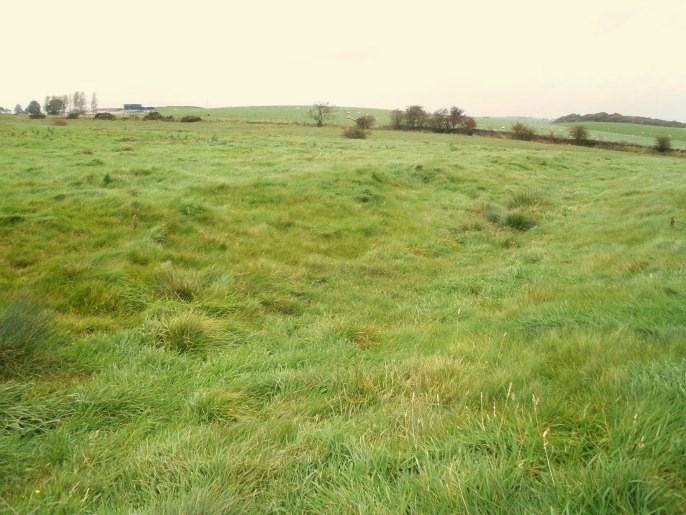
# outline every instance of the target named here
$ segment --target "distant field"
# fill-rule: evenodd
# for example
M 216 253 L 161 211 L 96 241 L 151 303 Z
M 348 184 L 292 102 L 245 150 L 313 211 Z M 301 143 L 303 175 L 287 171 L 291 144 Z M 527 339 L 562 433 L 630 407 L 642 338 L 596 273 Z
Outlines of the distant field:
M 186 107 L 166 107 L 158 109 L 165 115 L 181 116 L 195 115 L 212 120 L 242 120 L 252 122 L 277 122 L 307 124 L 312 122 L 307 116 L 308 106 L 263 106 L 259 107 L 200 108 Z M 686 129 L 647 126 L 632 124 L 588 122 L 581 124 L 587 127 L 592 138 L 600 140 L 623 142 L 646 146 L 654 146 L 656 136 L 670 136 L 672 140 L 672 147 L 676 149 L 686 149 Z M 570 127 L 578 124 L 553 124 L 551 121 L 525 117 L 515 118 L 477 117 L 478 128 L 500 131 L 509 131 L 513 123 L 521 121 L 532 127 L 540 134 L 554 133 L 557 137 L 567 137 Z M 352 118 L 367 114 L 375 115 L 378 126 L 389 125 L 389 110 L 342 107 L 337 109 L 333 123 L 340 125 L 349 125 L 353 123 L 348 117 Z
M 171 107 L 160 108 L 159 111 L 166 116 L 169 115 L 178 116 L 195 115 L 210 119 L 244 120 L 251 122 L 283 122 L 307 124 L 313 121 L 306 115 L 311 106 L 259 106 L 255 107 L 237 107 L 215 108 Z M 336 108 L 336 115 L 332 123 L 343 125 L 352 125 L 353 123 L 348 117 L 354 118 L 364 115 L 376 116 L 378 125 L 385 125 L 389 123 L 388 110 L 350 107 Z
M 661 136 L 667 136 L 671 138 L 673 148 L 686 149 L 686 128 L 679 128 L 661 127 L 635 124 L 617 123 L 589 122 L 578 124 L 563 124 L 568 127 L 576 125 L 583 125 L 594 135 L 599 138 L 604 138 L 611 141 L 623 141 L 640 145 L 651 146 L 655 145 L 655 138 Z
M 266 124 L 70 120 L 65 127 L 7 115 L 0 124 L 0 513 L 683 513 L 686 502 L 686 184 L 683 158 L 488 138 L 376 130 L 368 140 L 344 140 L 340 128 Z
M 507 118 L 477 118 L 478 128 L 487 129 L 509 131 L 513 123 L 520 121 L 535 129 L 540 134 L 546 134 L 553 133 L 561 138 L 567 136 L 571 126 L 582 125 L 588 129 L 591 137 L 600 140 L 630 143 L 645 146 L 654 146 L 656 136 L 669 136 L 672 140 L 672 148 L 686 149 L 686 129 L 650 126 L 634 124 L 618 123 L 589 122 L 562 124 L 554 124 L 550 121 L 523 118 L 519 119 Z

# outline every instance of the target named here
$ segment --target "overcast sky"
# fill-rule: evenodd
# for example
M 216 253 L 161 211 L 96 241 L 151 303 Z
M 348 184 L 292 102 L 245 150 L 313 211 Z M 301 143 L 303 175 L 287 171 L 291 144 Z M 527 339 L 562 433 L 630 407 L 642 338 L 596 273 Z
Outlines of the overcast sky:
M 320 100 L 342 106 L 398 108 L 417 103 L 430 110 L 457 104 L 473 116 L 522 115 L 545 117 L 605 111 L 686 121 L 686 0 L 451 0 L 408 1 L 403 5 L 397 0 L 302 0 L 190 1 L 12 0 L 2 5 L 0 106 L 9 108 L 53 95 L 82 91 L 98 93 L 100 107 L 117 107 L 126 102 L 157 106 L 168 105 L 226 106 L 310 104 Z

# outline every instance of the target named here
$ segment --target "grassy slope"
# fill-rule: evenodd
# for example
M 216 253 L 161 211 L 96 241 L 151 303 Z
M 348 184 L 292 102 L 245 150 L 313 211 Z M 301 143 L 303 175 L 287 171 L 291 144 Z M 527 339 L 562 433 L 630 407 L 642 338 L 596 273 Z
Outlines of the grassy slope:
M 686 400 L 683 389 L 686 366 L 686 278 L 683 266 L 686 185 L 680 159 L 476 138 L 378 131 L 367 141 L 343 140 L 338 129 L 239 125 L 77 121 L 61 127 L 3 119 L 0 131 L 3 202 L 0 206 L 0 288 L 4 305 L 18 291 L 53 312 L 59 332 L 21 374 L 0 382 L 0 498 L 15 511 L 308 511 L 539 512 L 678 511 L 684 507 Z M 517 214 L 537 224 L 528 232 L 511 228 Z

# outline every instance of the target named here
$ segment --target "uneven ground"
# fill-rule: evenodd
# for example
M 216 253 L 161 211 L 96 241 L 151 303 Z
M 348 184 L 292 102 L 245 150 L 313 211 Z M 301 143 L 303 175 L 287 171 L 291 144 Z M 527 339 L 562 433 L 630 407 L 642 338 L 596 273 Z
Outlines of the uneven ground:
M 343 140 L 338 129 L 214 122 L 194 124 L 76 120 L 63 127 L 2 117 L 0 121 L 0 350 L 0 507 L 9 512 L 428 512 L 682 512 L 686 507 L 686 238 L 686 185 L 684 159 L 482 138 L 378 131 L 365 141 Z

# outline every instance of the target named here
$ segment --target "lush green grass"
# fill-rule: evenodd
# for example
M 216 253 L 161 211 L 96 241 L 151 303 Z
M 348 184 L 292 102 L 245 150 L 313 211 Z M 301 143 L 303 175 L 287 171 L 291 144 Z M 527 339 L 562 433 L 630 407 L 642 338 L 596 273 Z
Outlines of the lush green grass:
M 340 129 L 213 122 L 200 124 L 72 121 L 65 127 L 0 117 L 0 164 L 3 200 L 0 209 L 0 347 L 12 349 L 16 366 L 2 368 L 0 387 L 0 503 L 7 512 L 425 512 L 554 513 L 681 512 L 686 505 L 686 356 L 685 185 L 683 159 L 473 137 L 378 131 L 368 140 L 344 140 Z

